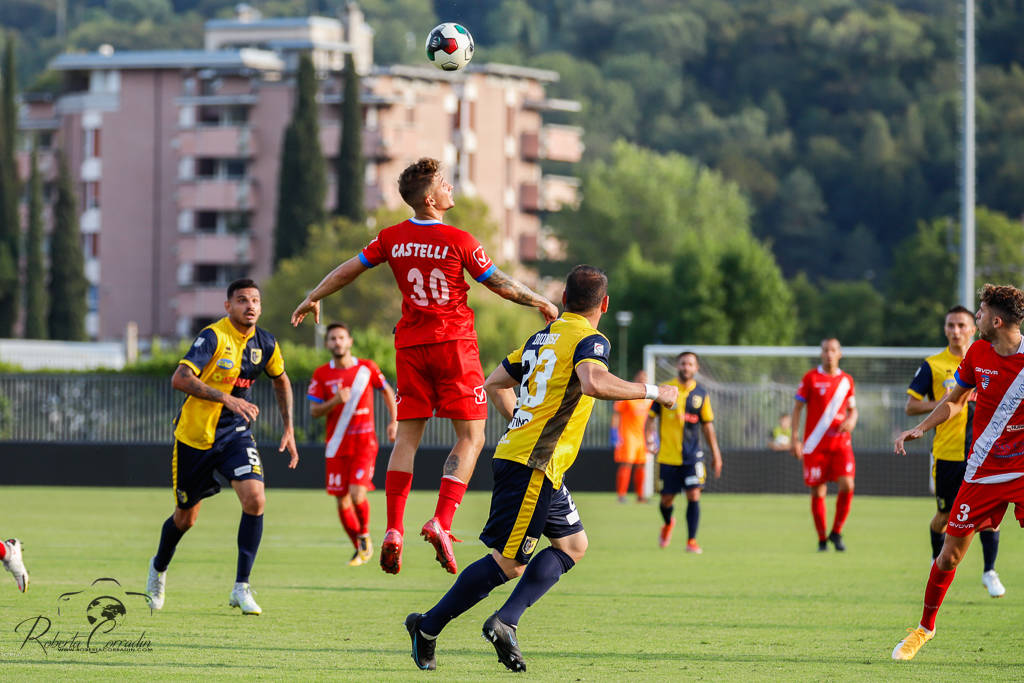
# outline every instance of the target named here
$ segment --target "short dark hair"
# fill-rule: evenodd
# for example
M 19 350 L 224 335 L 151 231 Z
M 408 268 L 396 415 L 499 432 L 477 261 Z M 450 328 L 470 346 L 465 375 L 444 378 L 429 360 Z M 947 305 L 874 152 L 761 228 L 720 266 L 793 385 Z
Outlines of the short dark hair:
M 964 306 L 960 305 L 955 305 L 950 308 L 945 315 L 958 314 L 965 314 L 974 319 L 975 313 L 969 309 Z
M 423 201 L 440 169 L 440 162 L 436 159 L 424 157 L 405 168 L 400 175 L 398 182 L 400 194 L 405 202 L 415 208 Z
M 682 352 L 677 355 L 676 360 L 676 364 L 685 356 L 689 355 L 694 357 L 695 361 L 699 364 L 699 357 L 695 352 L 687 350 Z
M 261 292 L 259 285 L 252 279 L 248 278 L 241 278 L 230 283 L 227 289 L 227 299 L 230 300 L 235 292 L 240 289 L 254 288 Z
M 1024 320 L 1024 292 L 1010 285 L 999 286 L 986 283 L 980 293 L 980 301 L 985 304 L 1006 322 L 1018 325 Z
M 823 346 L 827 342 L 835 340 L 841 347 L 841 341 L 834 335 L 826 335 L 821 339 L 820 346 Z
M 328 324 L 325 330 L 325 338 L 334 329 L 344 329 L 351 337 L 351 331 L 348 325 L 344 323 L 340 322 L 333 322 Z
M 567 277 L 565 289 L 565 310 L 570 312 L 581 313 L 590 311 L 599 306 L 607 293 L 608 278 L 602 269 L 582 264 L 574 267 Z

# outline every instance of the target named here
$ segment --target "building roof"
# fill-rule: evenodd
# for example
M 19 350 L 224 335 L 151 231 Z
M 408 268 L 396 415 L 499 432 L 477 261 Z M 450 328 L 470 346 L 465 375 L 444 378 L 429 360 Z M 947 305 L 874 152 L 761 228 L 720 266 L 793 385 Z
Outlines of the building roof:
M 59 71 L 72 71 L 102 69 L 179 69 L 192 68 L 282 70 L 285 66 L 280 57 L 273 52 L 248 48 L 236 50 L 207 51 L 203 50 L 146 50 L 116 51 L 108 55 L 97 52 L 89 53 L 62 53 L 51 61 L 50 68 Z
M 291 17 L 260 19 L 249 21 L 234 19 L 217 19 L 205 21 L 206 30 L 214 29 L 219 30 L 260 30 L 301 27 L 318 25 L 325 27 L 338 28 L 341 24 L 340 20 L 328 17 L 317 16 Z
M 559 80 L 559 74 L 555 71 L 497 63 L 471 64 L 462 71 L 445 71 L 429 65 L 416 66 L 402 65 L 375 66 L 372 73 L 376 75 L 383 75 L 430 80 L 442 80 L 446 81 L 459 80 L 464 77 L 464 72 L 479 73 L 515 78 L 536 80 L 542 82 L 555 82 Z

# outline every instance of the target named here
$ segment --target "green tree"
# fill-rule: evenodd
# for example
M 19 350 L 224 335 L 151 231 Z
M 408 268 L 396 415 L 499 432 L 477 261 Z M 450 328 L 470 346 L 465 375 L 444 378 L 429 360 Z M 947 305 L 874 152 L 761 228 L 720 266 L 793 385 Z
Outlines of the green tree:
M 29 188 L 28 220 L 25 249 L 26 255 L 25 312 L 25 337 L 31 339 L 43 339 L 47 336 L 46 319 L 46 289 L 43 244 L 44 238 L 42 184 L 38 166 L 38 155 L 37 144 L 32 148 Z
M 88 284 L 84 272 L 84 259 L 78 220 L 79 206 L 73 187 L 73 180 L 64 154 L 60 154 L 57 187 L 57 195 L 53 210 L 53 229 L 50 245 L 50 271 L 48 288 L 49 308 L 47 322 L 49 337 L 53 339 L 78 341 L 86 339 L 85 322 L 86 302 Z
M 19 209 L 20 187 L 15 156 L 17 141 L 17 119 L 14 38 L 6 37 L 3 64 L 0 73 L 0 143 L 0 337 L 12 337 L 18 315 L 19 303 L 19 275 L 18 271 L 21 230 Z
M 299 253 L 306 244 L 310 226 L 323 220 L 326 189 L 326 167 L 319 141 L 318 109 L 316 99 L 318 86 L 315 70 L 309 55 L 304 53 L 300 58 L 296 82 L 296 99 L 292 119 L 285 130 L 279 175 L 274 257 L 276 263 Z
M 355 222 L 360 222 L 366 219 L 364 204 L 365 183 L 364 161 L 362 153 L 362 107 L 360 101 L 360 80 L 351 54 L 346 54 L 344 77 L 344 99 L 342 107 L 342 118 L 336 169 L 336 199 L 335 214 L 346 217 Z

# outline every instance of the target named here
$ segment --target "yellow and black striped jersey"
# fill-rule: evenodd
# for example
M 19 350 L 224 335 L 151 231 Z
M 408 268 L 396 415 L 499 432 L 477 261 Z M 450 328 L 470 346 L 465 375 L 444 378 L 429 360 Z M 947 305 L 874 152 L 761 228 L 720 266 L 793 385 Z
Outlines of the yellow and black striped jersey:
M 582 442 L 585 428 L 592 411 L 594 399 L 583 394 L 576 368 L 582 363 L 600 363 L 607 367 L 610 348 L 608 340 L 581 315 L 566 312 L 545 328 L 531 336 L 524 345 L 504 359 L 503 365 L 509 375 L 520 382 L 519 396 L 512 419 L 497 445 L 494 457 L 518 462 L 532 468 L 543 470 L 555 489 L 560 488 L 564 473 L 573 464 Z
M 248 335 L 242 335 L 225 316 L 201 331 L 184 357 L 178 363 L 192 369 L 204 384 L 236 397 L 251 400 L 251 386 L 257 377 L 264 372 L 273 379 L 284 373 L 284 363 L 276 340 L 269 332 L 257 327 Z M 175 439 L 192 447 L 205 450 L 211 448 L 217 441 L 251 433 L 244 418 L 226 409 L 222 404 L 188 395 L 176 419 Z
M 700 458 L 700 443 L 701 425 L 714 421 L 714 416 L 709 395 L 706 389 L 694 380 L 685 383 L 675 378 L 665 383 L 678 387 L 678 398 L 675 408 L 666 408 L 657 403 L 651 405 L 649 416 L 660 418 L 660 445 L 657 459 L 657 463 L 673 465 L 695 464 Z
M 917 371 L 907 390 L 907 394 L 919 400 L 938 400 L 957 384 L 954 375 L 962 359 L 947 348 L 941 352 L 926 358 Z M 933 457 L 938 460 L 963 461 L 972 441 L 972 421 L 974 401 L 970 399 L 966 410 L 962 410 L 954 417 L 935 428 L 932 446 Z

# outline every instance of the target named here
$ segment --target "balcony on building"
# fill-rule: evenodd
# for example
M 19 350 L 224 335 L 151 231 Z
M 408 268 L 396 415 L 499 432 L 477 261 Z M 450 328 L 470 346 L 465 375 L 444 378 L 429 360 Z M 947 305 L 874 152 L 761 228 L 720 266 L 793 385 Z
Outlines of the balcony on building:
M 379 129 L 364 129 L 362 131 L 362 154 L 364 159 L 375 161 L 386 161 L 394 158 L 394 150 L 389 138 Z M 336 124 L 321 125 L 320 136 L 321 149 L 325 150 L 327 156 L 336 158 L 336 152 L 339 148 L 340 136 L 340 126 Z
M 521 134 L 520 144 L 521 154 L 524 159 L 532 161 L 547 160 L 574 163 L 579 162 L 583 156 L 584 146 L 582 140 L 582 127 L 551 124 L 546 124 L 538 131 L 529 131 Z
M 178 188 L 178 207 L 184 209 L 219 211 L 229 211 L 252 210 L 258 206 L 258 193 L 254 182 L 249 179 L 207 178 L 197 178 L 183 181 Z
M 224 262 L 251 263 L 254 257 L 251 239 L 248 234 L 205 234 L 201 232 L 195 232 L 181 235 L 178 240 L 177 245 L 179 262 L 193 263 L 204 262 Z
M 565 206 L 574 207 L 578 205 L 580 180 L 574 177 L 554 175 L 544 175 L 540 183 L 532 182 L 522 183 L 520 187 L 520 206 L 523 211 L 532 212 L 552 212 L 561 210 Z
M 255 132 L 249 125 L 227 125 L 205 126 L 179 132 L 179 149 L 182 156 L 199 156 L 249 158 L 258 156 Z

